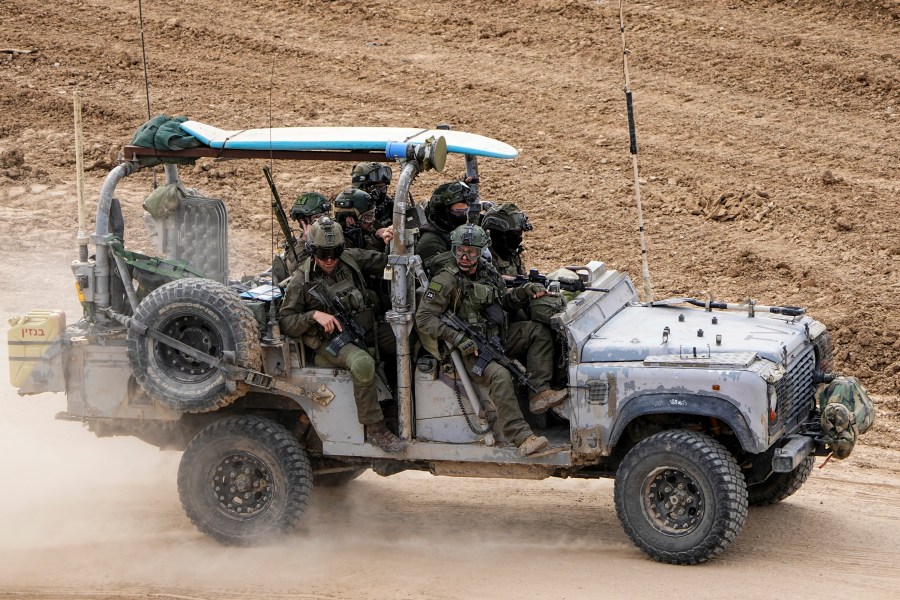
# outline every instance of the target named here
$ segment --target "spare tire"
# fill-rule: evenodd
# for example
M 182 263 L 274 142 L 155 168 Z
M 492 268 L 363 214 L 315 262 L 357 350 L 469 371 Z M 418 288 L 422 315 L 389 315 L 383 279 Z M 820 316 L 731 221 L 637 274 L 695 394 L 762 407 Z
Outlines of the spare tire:
M 236 365 L 257 370 L 261 363 L 258 326 L 253 314 L 234 291 L 222 284 L 208 279 L 188 278 L 170 282 L 151 292 L 137 307 L 133 318 L 148 327 L 217 358 L 227 351 L 233 352 Z M 182 413 L 207 412 L 227 405 L 246 393 L 247 386 L 241 382 L 230 384 L 221 370 L 129 328 L 127 335 L 127 355 L 135 378 L 143 390 L 166 407 Z

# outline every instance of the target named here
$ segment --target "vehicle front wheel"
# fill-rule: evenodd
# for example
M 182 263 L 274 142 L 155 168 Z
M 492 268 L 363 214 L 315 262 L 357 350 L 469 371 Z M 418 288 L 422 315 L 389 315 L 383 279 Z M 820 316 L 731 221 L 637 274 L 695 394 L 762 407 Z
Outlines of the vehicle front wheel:
M 309 502 L 313 479 L 309 459 L 297 440 L 282 426 L 268 419 L 255 416 L 233 416 L 216 421 L 199 432 L 189 444 L 181 460 L 178 473 L 178 491 L 185 513 L 200 531 L 227 545 L 252 545 L 270 540 L 294 529 L 299 522 Z
M 809 456 L 792 471 L 785 473 L 772 473 L 765 481 L 747 486 L 748 496 L 748 501 L 751 506 L 768 506 L 778 503 L 798 491 L 808 478 L 815 463 L 815 456 Z
M 683 430 L 673 430 L 655 434 L 642 441 L 629 451 L 618 470 L 615 481 L 615 504 L 618 517 L 626 533 L 641 550 L 655 560 L 672 564 L 693 564 L 703 562 L 724 551 L 743 528 L 747 514 L 747 489 L 736 460 L 721 443 L 701 433 Z

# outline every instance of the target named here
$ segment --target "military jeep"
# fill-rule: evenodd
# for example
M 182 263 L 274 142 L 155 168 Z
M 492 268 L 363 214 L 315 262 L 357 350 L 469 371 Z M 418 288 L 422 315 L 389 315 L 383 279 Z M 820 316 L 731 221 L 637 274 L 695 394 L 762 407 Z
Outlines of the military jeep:
M 90 256 L 85 242 L 72 266 L 84 317 L 67 328 L 60 312 L 36 310 L 11 322 L 9 343 L 13 384 L 23 394 L 66 392 L 68 409 L 57 418 L 81 422 L 98 436 L 132 435 L 160 448 L 183 451 L 177 485 L 184 510 L 199 530 L 225 544 L 255 544 L 291 531 L 301 520 L 314 486 L 343 486 L 370 468 L 383 477 L 411 469 L 451 476 L 542 479 L 548 477 L 615 478 L 615 507 L 626 533 L 643 552 L 660 562 L 698 564 L 724 551 L 743 528 L 750 505 L 775 504 L 797 491 L 809 476 L 817 455 L 847 456 L 856 436 L 872 423 L 864 407 L 865 392 L 854 380 L 833 379 L 831 339 L 825 327 L 798 308 L 726 303 L 682 298 L 642 303 L 629 276 L 597 262 L 567 266 L 583 289 L 551 320 L 567 363 L 568 401 L 542 417 L 526 415 L 536 432 L 552 440 L 550 450 L 523 458 L 486 426 L 483 407 L 490 399 L 454 363 L 423 354 L 411 340 L 418 290 L 426 282 L 414 249 L 419 216 L 409 191 L 418 174 L 459 153 L 436 135 L 420 143 L 395 142 L 381 149 L 327 146 L 309 149 L 245 149 L 194 143 L 180 149 L 126 145 L 124 159 L 109 173 L 101 189 Z M 380 386 L 380 398 L 392 429 L 410 444 L 401 454 L 388 454 L 367 443 L 357 416 L 348 372 L 314 367 L 303 344 L 280 335 L 276 323 L 280 290 L 263 275 L 248 283 L 231 280 L 228 270 L 227 212 L 223 201 L 206 197 L 182 183 L 177 165 L 209 159 L 391 161 L 400 167 L 394 195 L 394 236 L 385 277 L 390 282 L 392 306 L 384 318 L 398 340 L 396 387 Z M 145 220 L 158 246 L 160 258 L 128 251 L 111 229 L 118 216 L 114 194 L 118 182 L 163 162 L 168 196 L 146 204 Z M 478 181 L 478 153 L 464 154 L 467 174 Z M 822 414 L 838 404 L 845 422 Z M 843 381 L 850 394 L 839 393 L 834 382 Z

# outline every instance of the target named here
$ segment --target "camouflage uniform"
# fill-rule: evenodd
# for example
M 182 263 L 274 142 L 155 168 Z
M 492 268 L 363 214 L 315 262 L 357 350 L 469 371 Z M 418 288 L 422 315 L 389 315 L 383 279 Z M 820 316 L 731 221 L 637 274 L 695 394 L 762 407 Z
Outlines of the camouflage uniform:
M 525 275 L 526 271 L 521 258 L 522 251 L 521 240 L 522 234 L 533 229 L 525 213 L 512 203 L 507 203 L 491 209 L 483 216 L 481 225 L 491 236 L 491 248 L 492 262 L 502 275 L 509 276 Z
M 438 229 L 434 226 L 430 224 L 422 228 L 419 239 L 416 243 L 415 250 L 422 260 L 422 262 L 428 271 L 433 271 L 432 264 L 436 262 L 440 263 L 447 262 L 443 259 L 453 259 L 449 253 L 450 249 L 449 233 Z M 441 258 L 436 260 L 439 254 Z
M 376 206 L 374 198 L 366 192 L 352 188 L 343 191 L 336 197 L 334 203 L 335 207 L 334 212 L 335 218 L 343 228 L 346 247 L 384 252 L 386 248 L 385 242 L 374 233 L 379 226 L 376 220 L 365 228 L 362 221 L 366 214 L 370 219 L 376 215 Z M 352 217 L 355 223 L 348 225 L 347 217 Z
M 375 360 L 366 348 L 361 348 L 354 344 L 346 344 L 335 356 L 328 353 L 325 348 L 338 331 L 328 334 L 312 317 L 316 310 L 327 312 L 320 302 L 310 294 L 310 288 L 322 281 L 331 296 L 340 300 L 354 318 L 366 331 L 366 345 L 377 346 L 384 356 L 396 355 L 395 339 L 390 327 L 375 327 L 374 309 L 375 301 L 365 287 L 366 277 L 381 277 L 387 261 L 386 254 L 363 250 L 348 249 L 341 255 L 333 272 L 329 275 L 315 267 L 312 257 L 307 257 L 289 280 L 281 310 L 280 327 L 285 334 L 300 339 L 315 351 L 315 365 L 325 367 L 341 367 L 349 369 L 354 383 L 354 394 L 360 423 L 367 425 L 383 421 L 383 415 L 378 402 L 375 384 L 376 368 Z
M 523 233 L 533 229 L 526 214 L 513 203 L 508 203 L 492 208 L 484 214 L 481 225 L 491 236 L 492 263 L 502 276 L 514 277 L 527 275 L 521 256 L 523 251 L 521 244 Z M 565 358 L 561 351 L 558 353 L 562 361 L 553 358 L 557 353 L 554 335 L 549 327 L 550 321 L 549 316 L 565 309 L 565 298 L 559 295 L 545 295 L 540 298 L 530 299 L 525 311 L 517 311 L 511 314 L 513 331 L 521 321 L 535 322 L 541 332 L 535 335 L 542 340 L 552 340 L 551 361 L 544 361 L 544 355 L 537 361 L 533 360 L 531 351 L 527 363 L 528 371 L 544 373 L 548 367 L 554 380 L 566 381 Z M 558 366 L 557 371 L 553 373 L 553 366 Z M 515 338 L 512 330 L 510 340 Z
M 387 186 L 391 181 L 392 173 L 390 168 L 377 162 L 364 162 L 354 165 L 351 174 L 351 187 L 362 190 L 370 194 L 375 202 L 376 208 L 376 223 L 378 228 L 389 227 L 393 221 L 393 198 L 387 194 Z
M 469 196 L 469 188 L 463 182 L 450 182 L 438 186 L 433 192 L 424 209 L 428 224 L 421 229 L 420 237 L 415 246 L 416 252 L 420 257 L 427 272 L 436 273 L 444 263 L 449 261 L 453 258 L 445 253 L 451 250 L 450 236 L 453 229 L 466 223 L 466 217 L 459 218 L 451 214 L 450 207 L 455 204 L 462 203 L 468 204 Z
M 485 309 L 491 305 L 500 305 L 507 309 L 514 308 L 527 301 L 533 290 L 529 285 L 508 292 L 498 273 L 484 259 L 479 259 L 476 272 L 471 275 L 464 273 L 453 260 L 432 278 L 417 311 L 416 324 L 425 347 L 438 357 L 438 339 L 451 347 L 458 341 L 458 332 L 441 322 L 440 316 L 448 309 L 489 335 L 507 334 L 505 321 L 496 324 L 485 316 Z M 508 440 L 518 445 L 534 434 L 523 418 L 519 408 L 513 381 L 509 372 L 496 363 L 491 362 L 480 377 L 471 374 L 476 357 L 468 355 L 463 357 L 470 375 L 478 383 L 488 389 L 489 396 L 496 409 L 499 432 Z M 553 340 L 544 337 L 538 324 L 530 322 L 517 323 L 508 331 L 507 350 L 510 355 L 526 350 L 536 364 L 545 363 L 546 367 L 530 374 L 529 381 L 540 390 L 547 389 L 549 378 L 552 373 Z
M 290 276 L 306 256 L 304 232 L 304 223 L 310 223 L 320 216 L 329 213 L 331 206 L 325 196 L 317 192 L 306 192 L 299 195 L 291 209 L 290 215 L 300 226 L 299 236 L 293 244 L 293 251 L 288 247 L 273 258 L 272 279 L 274 284 L 279 285 Z
M 493 250 L 492 255 L 491 262 L 500 275 L 505 276 L 515 277 L 519 275 L 527 275 L 526 271 L 520 257 L 517 255 L 511 260 L 507 260 Z

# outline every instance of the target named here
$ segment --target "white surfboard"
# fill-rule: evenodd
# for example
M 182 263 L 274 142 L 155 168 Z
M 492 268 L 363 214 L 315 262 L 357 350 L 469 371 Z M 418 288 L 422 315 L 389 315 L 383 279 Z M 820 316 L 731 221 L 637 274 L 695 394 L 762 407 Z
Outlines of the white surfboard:
M 239 149 L 246 150 L 323 151 L 384 150 L 390 142 L 413 143 L 422 143 L 430 137 L 444 136 L 448 152 L 504 159 L 512 159 L 518 157 L 518 151 L 510 145 L 488 137 L 461 131 L 447 130 L 386 127 L 284 127 L 237 130 L 224 130 L 196 121 L 189 120 L 180 124 L 183 130 L 213 148 Z

